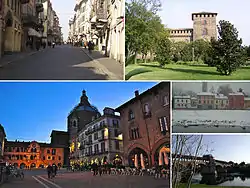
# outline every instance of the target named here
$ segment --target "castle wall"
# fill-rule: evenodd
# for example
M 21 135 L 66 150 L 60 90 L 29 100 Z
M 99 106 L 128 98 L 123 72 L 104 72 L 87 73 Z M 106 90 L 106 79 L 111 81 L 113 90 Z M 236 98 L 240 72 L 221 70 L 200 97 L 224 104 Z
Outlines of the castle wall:
M 174 42 L 178 42 L 182 41 L 187 42 L 191 42 L 193 39 L 193 29 L 170 29 L 170 40 Z

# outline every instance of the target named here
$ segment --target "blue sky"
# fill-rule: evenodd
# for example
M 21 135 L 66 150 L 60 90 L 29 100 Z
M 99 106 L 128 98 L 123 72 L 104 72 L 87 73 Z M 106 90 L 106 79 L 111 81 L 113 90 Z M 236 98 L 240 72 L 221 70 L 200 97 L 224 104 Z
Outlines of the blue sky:
M 244 134 L 240 134 L 242 135 L 204 135 L 203 138 L 203 142 L 202 144 L 207 152 L 204 152 L 204 154 L 211 154 L 213 155 L 215 159 L 227 161 L 231 161 L 239 163 L 243 161 L 247 163 L 250 163 L 250 157 L 249 159 L 250 153 L 250 135 Z
M 5 83 L 0 83 L 0 102 L 1 106 L 0 111 L 0 122 L 4 127 L 7 135 L 7 139 L 12 140 L 16 139 L 25 141 L 32 140 L 48 142 L 50 141 L 50 133 L 52 129 L 61 130 L 67 130 L 66 119 L 67 121 L 67 116 L 74 106 L 78 104 L 83 89 L 85 89 L 89 98 L 90 103 L 98 107 L 99 111 L 102 113 L 103 108 L 107 106 L 110 107 L 115 108 L 134 97 L 134 90 L 144 91 L 157 84 L 152 82 L 118 82 L 114 83 L 110 82 L 82 82 L 74 83 L 70 82 L 62 83 L 41 83 L 29 82 L 21 83 L 7 82 Z
M 76 1 L 77 0 L 51 0 L 52 4 L 53 7 L 55 11 L 56 11 L 59 18 L 60 24 L 62 27 L 62 31 L 64 35 L 64 40 L 66 40 L 68 36 L 69 28 L 68 24 L 70 17 L 71 19 L 74 15 L 74 9 Z
M 218 17 L 217 21 L 221 20 L 225 20 L 229 21 L 235 25 L 239 32 L 240 37 L 243 39 L 243 44 L 250 45 L 250 37 L 249 33 L 250 23 L 247 18 L 247 15 L 249 11 L 250 4 L 250 0 L 238 0 L 240 1 L 234 0 L 162 0 L 162 10 L 159 15 L 161 16 L 163 23 L 167 25 L 170 28 L 192 28 L 192 21 L 191 16 L 192 12 L 199 12 L 203 11 L 210 12 L 218 12 Z

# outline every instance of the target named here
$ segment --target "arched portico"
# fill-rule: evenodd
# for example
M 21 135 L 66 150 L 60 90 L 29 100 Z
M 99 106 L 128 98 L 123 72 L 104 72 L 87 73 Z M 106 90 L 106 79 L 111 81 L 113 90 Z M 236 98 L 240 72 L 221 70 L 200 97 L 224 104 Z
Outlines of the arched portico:
M 152 164 L 158 163 L 158 165 L 163 166 L 168 166 L 170 162 L 169 163 L 170 157 L 170 148 L 166 145 L 168 144 L 164 144 L 161 146 L 155 151 L 154 156 L 154 163 Z
M 147 153 L 142 149 L 138 147 L 137 147 L 133 149 L 132 149 L 129 154 L 128 157 L 128 162 L 129 166 L 137 167 L 141 167 L 144 168 L 148 166 L 149 166 L 149 157 Z

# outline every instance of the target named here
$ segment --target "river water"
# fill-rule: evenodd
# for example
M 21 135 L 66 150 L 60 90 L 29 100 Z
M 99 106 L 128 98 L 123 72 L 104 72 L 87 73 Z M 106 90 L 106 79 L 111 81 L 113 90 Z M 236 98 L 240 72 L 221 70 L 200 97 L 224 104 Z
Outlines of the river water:
M 248 110 L 173 110 L 172 112 L 173 132 L 178 133 L 232 133 L 250 133 L 250 111 Z M 214 120 L 223 121 L 225 120 L 230 121 L 235 121 L 235 123 L 234 124 L 226 125 L 221 125 L 217 127 L 211 125 L 193 126 L 184 127 L 184 125 L 178 125 L 174 122 L 181 121 L 183 120 L 193 121 L 198 120 L 207 120 L 216 121 Z

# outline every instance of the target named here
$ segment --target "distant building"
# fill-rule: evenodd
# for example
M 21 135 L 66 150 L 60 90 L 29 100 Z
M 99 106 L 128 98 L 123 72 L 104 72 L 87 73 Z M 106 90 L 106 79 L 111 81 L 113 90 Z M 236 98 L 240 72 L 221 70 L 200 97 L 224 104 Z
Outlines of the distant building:
M 228 101 L 228 97 L 223 95 L 224 94 L 218 94 L 216 95 L 215 96 L 215 101 L 214 108 L 217 109 L 221 110 L 226 109 L 228 109 L 229 102 Z
M 3 159 L 4 153 L 4 148 L 6 135 L 5 132 L 4 128 L 0 123 L 0 163 Z
M 161 82 L 150 89 L 139 95 L 139 91 L 135 91 L 135 97 L 133 98 L 116 109 L 120 113 L 123 136 L 124 164 L 127 165 L 134 166 L 136 161 L 140 167 L 143 163 L 141 162 L 144 161 L 145 166 L 152 166 L 156 163 L 169 165 L 168 163 L 170 152 L 170 106 L 169 102 L 170 98 L 170 82 Z
M 246 109 L 250 109 L 250 97 L 245 97 L 244 100 L 244 108 Z
M 229 109 L 236 109 L 234 110 L 240 109 L 244 109 L 244 94 L 239 92 L 237 93 L 229 93 L 228 99 L 229 101 Z
M 191 108 L 195 109 L 196 107 L 197 109 L 197 105 L 198 101 L 196 97 L 191 97 Z
M 193 28 L 175 29 L 170 29 L 170 39 L 173 41 L 177 42 L 181 41 L 188 42 L 194 41 L 200 39 L 211 40 L 212 36 L 213 38 L 217 38 L 217 30 L 216 21 L 217 13 L 209 12 L 201 12 L 197 13 L 192 13 Z
M 208 83 L 206 82 L 202 82 L 202 92 L 208 92 Z
M 215 95 L 215 94 L 208 92 L 200 92 L 202 93 L 198 93 L 197 96 L 198 101 L 197 108 L 200 109 L 206 110 L 210 109 L 214 109 Z
M 174 102 L 173 100 L 174 108 L 177 109 L 186 109 L 191 108 L 191 97 L 189 96 L 174 96 Z
M 62 147 L 55 147 L 51 144 L 45 143 L 41 143 L 34 141 L 30 142 L 12 141 L 7 141 L 6 139 L 5 143 L 4 152 L 4 157 L 5 161 L 11 164 L 21 168 L 42 168 L 46 167 L 50 164 L 55 164 L 62 167 L 64 164 L 63 165 L 64 159 L 64 148 Z
M 64 148 L 64 158 L 63 156 L 64 161 L 63 164 L 68 165 L 69 165 L 69 133 L 65 131 L 62 131 L 52 130 L 51 137 L 50 135 L 51 139 L 51 145 L 55 146 L 56 147 L 60 147 Z
M 120 116 L 115 115 L 114 109 L 106 107 L 103 111 L 103 115 L 88 124 L 78 133 L 77 138 L 77 144 L 72 143 L 70 147 L 71 153 L 71 164 L 77 163 L 84 164 L 91 164 L 95 161 L 98 165 L 100 161 L 101 164 L 107 163 L 113 163 L 117 164 L 118 163 L 122 164 L 122 152 L 123 148 L 120 119 Z

